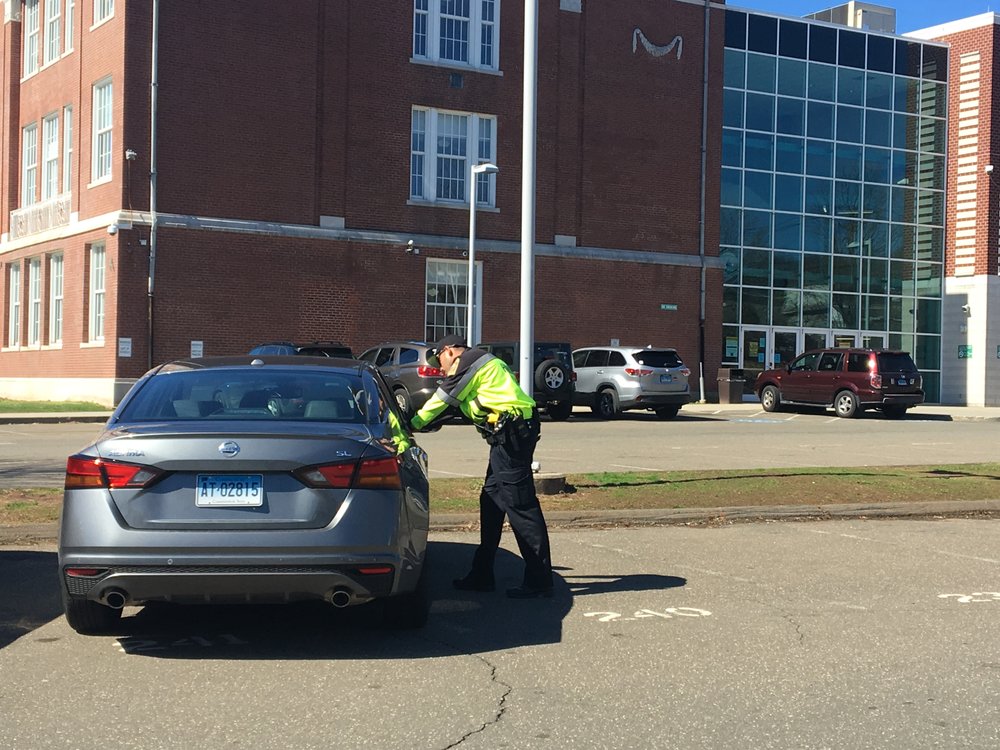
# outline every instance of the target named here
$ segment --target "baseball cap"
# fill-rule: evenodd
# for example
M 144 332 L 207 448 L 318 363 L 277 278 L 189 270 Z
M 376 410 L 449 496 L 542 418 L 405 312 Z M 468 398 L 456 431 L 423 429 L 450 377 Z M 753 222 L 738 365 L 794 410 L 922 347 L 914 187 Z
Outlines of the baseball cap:
M 433 344 L 433 345 L 427 352 L 427 363 L 434 367 L 440 367 L 439 353 L 445 348 L 450 347 L 455 347 L 468 348 L 464 336 L 457 334 L 449 334 Z

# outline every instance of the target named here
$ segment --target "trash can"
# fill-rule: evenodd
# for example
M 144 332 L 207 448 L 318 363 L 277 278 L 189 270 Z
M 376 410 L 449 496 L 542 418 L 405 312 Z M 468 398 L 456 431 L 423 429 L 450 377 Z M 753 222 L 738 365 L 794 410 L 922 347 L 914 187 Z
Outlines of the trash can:
M 727 404 L 742 403 L 743 399 L 744 383 L 744 373 L 743 369 L 733 368 L 719 368 L 717 380 L 718 382 L 719 404 Z

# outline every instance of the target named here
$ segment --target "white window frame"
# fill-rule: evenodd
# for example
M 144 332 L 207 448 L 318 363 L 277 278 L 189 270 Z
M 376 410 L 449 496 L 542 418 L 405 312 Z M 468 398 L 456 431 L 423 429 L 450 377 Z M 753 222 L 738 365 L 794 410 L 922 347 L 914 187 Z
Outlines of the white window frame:
M 468 261 L 428 258 L 425 273 L 425 340 L 430 341 L 452 334 L 466 335 L 468 303 Z M 481 276 L 476 280 L 477 288 L 482 289 Z M 475 330 L 479 328 L 478 315 L 473 324 Z M 481 273 L 481 268 L 477 262 L 477 273 Z M 444 299 L 439 299 L 443 290 Z
M 62 344 L 64 277 L 64 259 L 62 253 L 55 253 L 49 257 L 49 292 L 48 345 L 57 346 Z
M 471 166 L 483 162 L 496 163 L 497 121 L 496 116 L 423 107 L 413 107 L 411 113 L 411 150 L 410 201 L 456 206 L 469 206 L 468 183 Z M 459 173 L 461 188 L 453 192 L 463 197 L 439 197 L 438 174 L 443 164 L 462 161 Z M 449 142 L 442 130 L 464 118 L 465 122 L 465 156 L 441 152 L 441 147 Z M 496 195 L 496 174 L 482 174 L 477 177 L 477 207 L 494 208 Z M 488 128 L 489 134 L 484 139 L 484 131 Z M 423 123 L 423 133 L 417 130 Z
M 35 257 L 28 260 L 28 292 L 27 325 L 27 346 L 40 346 L 41 338 L 42 295 L 41 286 L 41 258 Z
M 47 65 L 59 59 L 62 53 L 61 36 L 62 20 L 61 16 L 62 8 L 62 0 L 45 0 L 45 32 L 43 65 Z
M 95 27 L 113 17 L 114 13 L 114 0 L 94 0 L 93 24 Z
M 106 295 L 106 253 L 104 244 L 97 244 L 90 247 L 88 287 L 88 341 L 93 343 L 104 342 L 105 305 Z
M 22 159 L 21 182 L 21 206 L 25 207 L 35 204 L 37 200 L 38 154 L 38 133 L 37 122 L 24 127 L 22 131 Z
M 413 0 L 412 60 L 442 65 L 465 67 L 487 71 L 499 71 L 500 0 Z M 465 23 L 467 27 L 467 53 L 464 58 L 451 56 L 441 50 L 442 26 L 450 23 Z M 456 15 L 449 12 L 457 9 L 455 3 L 468 1 L 468 15 Z
M 8 348 L 18 348 L 20 343 L 20 326 L 21 266 L 18 261 L 9 266 L 8 283 L 9 304 L 8 311 L 8 325 L 7 344 Z
M 72 167 L 73 147 L 72 143 L 73 129 L 72 120 L 73 108 L 70 104 L 63 108 L 63 149 L 62 156 L 63 160 L 62 169 L 62 193 L 71 193 Z
M 22 18 L 23 36 L 23 68 L 22 77 L 27 78 L 35 74 L 39 70 L 40 0 L 25 0 Z
M 42 202 L 56 197 L 60 191 L 60 182 L 59 159 L 60 155 L 59 132 L 59 116 L 58 112 L 44 118 L 42 122 Z
M 91 182 L 94 184 L 110 180 L 112 167 L 113 127 L 113 94 L 112 81 L 110 77 L 99 81 L 93 85 L 92 168 Z
M 74 49 L 73 44 L 73 39 L 75 15 L 75 0 L 66 0 L 66 4 L 65 15 L 66 19 L 65 26 L 64 49 L 64 54 L 70 52 Z

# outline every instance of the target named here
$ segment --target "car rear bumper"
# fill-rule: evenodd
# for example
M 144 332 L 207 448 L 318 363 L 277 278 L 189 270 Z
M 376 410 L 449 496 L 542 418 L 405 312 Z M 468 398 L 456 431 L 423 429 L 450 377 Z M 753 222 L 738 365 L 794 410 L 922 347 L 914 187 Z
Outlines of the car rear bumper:
M 920 393 L 894 394 L 884 394 L 881 399 L 881 404 L 886 405 L 901 405 L 912 406 L 924 403 L 924 393 Z
M 630 396 L 626 394 L 622 394 L 620 404 L 623 409 L 648 408 L 654 408 L 662 406 L 675 405 L 680 406 L 690 402 L 690 392 L 682 393 L 660 394 L 638 393 Z

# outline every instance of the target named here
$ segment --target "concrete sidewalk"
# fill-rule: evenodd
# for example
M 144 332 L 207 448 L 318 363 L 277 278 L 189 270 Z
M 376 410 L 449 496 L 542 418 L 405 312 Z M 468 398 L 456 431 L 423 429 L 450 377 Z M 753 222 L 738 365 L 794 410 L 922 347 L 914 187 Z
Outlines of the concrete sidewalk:
M 905 419 L 917 419 L 926 418 L 956 421 L 1000 421 L 1000 407 L 926 404 L 909 410 Z M 97 411 L 99 412 L 0 413 L 0 424 L 16 424 L 86 422 L 103 423 L 110 417 L 112 411 Z M 716 415 L 722 418 L 732 414 L 749 415 L 763 412 L 758 401 L 754 399 L 737 404 L 693 403 L 685 405 L 680 412 L 681 418 L 685 415 L 709 416 Z M 577 406 L 574 412 L 579 414 L 590 414 L 589 408 Z M 779 414 L 790 414 L 795 412 L 782 410 Z

